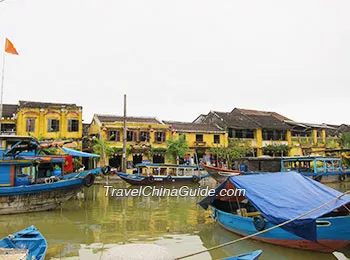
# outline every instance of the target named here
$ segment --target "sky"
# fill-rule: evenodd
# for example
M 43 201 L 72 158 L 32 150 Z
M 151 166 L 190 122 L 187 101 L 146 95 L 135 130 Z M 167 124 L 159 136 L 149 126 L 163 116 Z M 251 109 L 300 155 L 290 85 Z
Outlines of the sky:
M 233 0 L 150 0 L 146 1 L 136 0 L 6 0 L 0 3 L 0 49 L 4 44 L 4 38 L 8 37 L 15 44 L 20 56 L 5 55 L 4 103 L 16 103 L 20 100 L 73 103 L 83 106 L 84 123 L 90 123 L 94 113 L 123 115 L 123 94 L 127 95 L 127 113 L 131 116 L 154 116 L 164 120 L 192 121 L 199 115 L 211 111 L 230 111 L 236 107 L 241 108 L 274 111 L 299 122 L 329 123 L 333 124 L 350 123 L 348 115 L 350 89 L 350 0 L 310 0 L 306 1 L 260 0 L 243 1 Z

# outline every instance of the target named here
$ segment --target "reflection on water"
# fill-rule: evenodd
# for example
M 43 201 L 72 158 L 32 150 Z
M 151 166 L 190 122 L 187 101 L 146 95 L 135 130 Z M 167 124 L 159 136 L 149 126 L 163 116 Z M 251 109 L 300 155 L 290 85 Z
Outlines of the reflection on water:
M 210 212 L 202 209 L 196 205 L 200 198 L 196 197 L 130 197 L 122 198 L 105 196 L 105 188 L 100 184 L 85 190 L 85 199 L 73 200 L 66 203 L 61 210 L 9 216 L 0 216 L 0 238 L 30 225 L 35 225 L 45 236 L 49 245 L 47 259 L 54 258 L 60 258 L 64 259 L 87 254 L 98 258 L 102 250 L 116 244 L 135 243 L 153 243 L 164 246 L 175 256 L 180 256 L 207 248 L 236 239 L 237 236 L 219 227 L 209 218 Z M 261 259 L 336 259 L 330 254 L 322 254 L 285 248 L 255 241 L 248 240 L 231 245 L 191 259 L 215 259 L 259 249 L 265 250 Z M 350 189 L 350 183 L 338 185 L 331 186 L 344 191 Z M 124 182 L 112 185 L 124 187 Z M 350 253 L 348 250 L 343 252 L 349 257 Z

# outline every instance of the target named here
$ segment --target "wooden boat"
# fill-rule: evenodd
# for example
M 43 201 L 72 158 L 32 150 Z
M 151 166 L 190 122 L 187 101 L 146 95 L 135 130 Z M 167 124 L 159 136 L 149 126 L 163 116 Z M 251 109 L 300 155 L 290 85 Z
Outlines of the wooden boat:
M 242 172 L 237 170 L 233 170 L 221 168 L 205 165 L 203 165 L 203 167 L 210 175 L 212 177 L 220 183 L 224 181 L 229 177 L 231 176 L 235 176 L 241 174 Z
M 21 259 L 25 260 L 27 259 L 44 260 L 47 248 L 47 243 L 45 239 L 42 235 L 34 226 L 30 226 L 30 227 L 4 238 L 0 240 L 0 259 L 6 260 L 15 259 Z
M 196 166 L 183 165 L 167 164 L 137 164 L 137 174 L 116 173 L 120 178 L 132 185 L 146 185 L 155 184 L 178 183 L 195 183 L 205 178 L 209 177 L 209 174 L 202 174 Z
M 251 235 L 276 226 L 321 206 L 335 198 L 340 197 L 328 205 L 310 214 L 301 217 L 297 220 L 261 234 L 252 237 L 252 239 L 277 245 L 306 250 L 325 252 L 332 252 L 343 248 L 350 244 L 350 214 L 347 208 L 350 204 L 350 195 L 343 194 L 324 185 L 294 172 L 289 174 L 277 173 L 230 177 L 216 189 L 216 195 L 205 198 L 199 203 L 203 208 L 211 207 L 215 221 L 221 226 L 227 230 L 243 236 Z M 239 200 L 234 196 L 227 196 L 223 195 L 229 186 L 245 190 L 245 200 Z M 304 187 L 301 190 L 295 187 Z
M 262 250 L 258 250 L 251 252 L 243 254 L 242 254 L 235 256 L 224 258 L 221 260 L 255 260 L 259 259 L 259 258 L 263 252 Z
M 32 154 L 32 149 L 36 150 L 35 142 L 26 138 L 18 141 L 8 149 L 2 152 L 3 160 L 0 160 L 0 215 L 50 210 L 60 207 L 62 203 L 73 197 L 81 190 L 82 186 L 90 187 L 94 183 L 95 175 L 101 172 L 108 173 L 110 166 L 79 172 L 73 172 L 65 175 L 64 168 L 66 161 L 64 156 L 45 156 L 31 155 L 23 156 L 23 154 Z

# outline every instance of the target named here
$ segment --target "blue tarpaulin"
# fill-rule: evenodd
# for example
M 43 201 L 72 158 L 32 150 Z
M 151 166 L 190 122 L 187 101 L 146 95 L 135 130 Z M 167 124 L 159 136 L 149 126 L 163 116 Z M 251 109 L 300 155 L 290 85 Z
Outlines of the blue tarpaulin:
M 216 189 L 216 194 L 219 194 L 220 190 L 224 188 L 227 182 L 231 182 L 236 188 L 245 189 L 245 196 L 264 217 L 272 223 L 277 225 L 301 215 L 314 209 L 330 201 L 338 196 L 342 195 L 342 193 L 295 172 L 269 173 L 230 177 Z M 312 213 L 281 227 L 298 236 L 312 241 L 316 241 L 316 219 L 344 205 L 350 203 L 350 195 L 347 194 Z M 198 203 L 205 209 L 215 200 L 215 196 L 208 196 Z
M 66 153 L 69 155 L 72 155 L 74 157 L 87 157 L 96 158 L 100 157 L 99 155 L 90 153 L 83 152 L 72 149 L 67 148 L 65 147 L 60 148 Z

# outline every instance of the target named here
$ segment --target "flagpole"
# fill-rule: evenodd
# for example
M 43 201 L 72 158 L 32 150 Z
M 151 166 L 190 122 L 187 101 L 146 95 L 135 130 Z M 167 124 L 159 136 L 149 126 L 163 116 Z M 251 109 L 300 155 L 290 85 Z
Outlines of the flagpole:
M 2 76 L 1 88 L 0 101 L 0 135 L 1 133 L 2 116 L 3 114 L 3 94 L 4 80 L 5 64 L 5 50 L 3 53 L 3 59 Z

